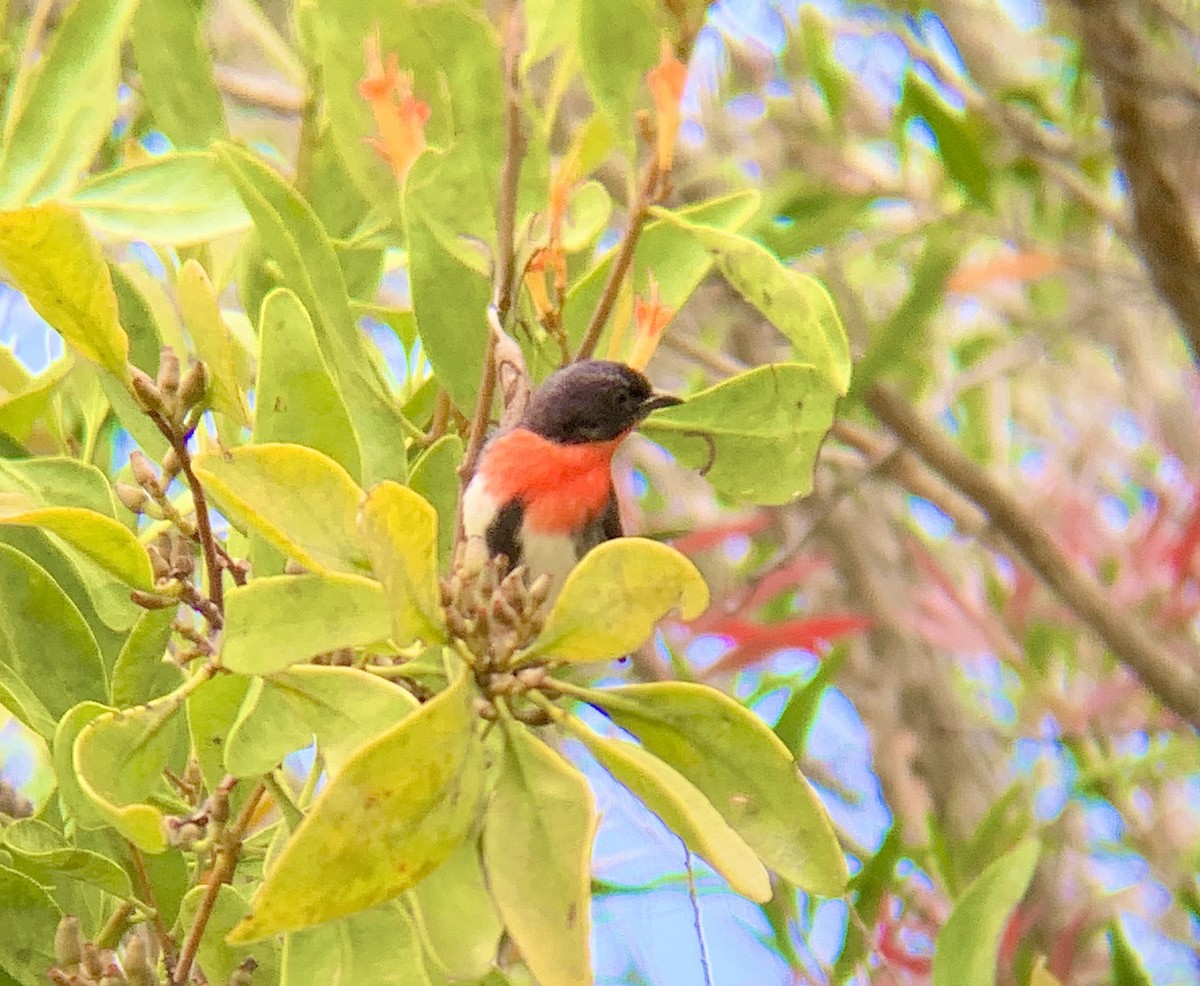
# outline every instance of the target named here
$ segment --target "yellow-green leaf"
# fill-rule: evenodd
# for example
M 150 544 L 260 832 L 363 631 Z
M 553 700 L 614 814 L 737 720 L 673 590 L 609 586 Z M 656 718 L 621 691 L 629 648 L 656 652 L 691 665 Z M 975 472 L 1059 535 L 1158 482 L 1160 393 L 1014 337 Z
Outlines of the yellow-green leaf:
M 254 682 L 230 731 L 225 748 L 225 761 L 229 772 L 237 776 L 250 776 L 270 771 L 288 752 L 307 746 L 315 734 L 329 776 L 336 776 L 353 752 L 412 712 L 419 705 L 408 691 L 379 676 L 356 668 L 313 665 L 298 665 Z
M 292 664 L 340 647 L 364 646 L 387 638 L 391 628 L 388 598 L 378 583 L 363 577 L 335 573 L 274 576 L 253 580 L 244 586 L 234 588 L 226 595 L 226 617 L 222 640 L 221 660 L 224 667 L 245 674 L 265 674 L 282 670 Z
M 789 339 L 800 362 L 809 363 L 819 370 L 842 396 L 848 391 L 851 365 L 848 340 L 833 302 L 825 288 L 812 276 L 790 269 L 761 244 L 741 235 L 691 221 L 680 214 L 664 209 L 655 209 L 655 215 L 690 232 L 711 254 L 716 266 L 731 286 Z
M 393 901 L 323 925 L 287 934 L 282 954 L 281 986 L 360 986 L 444 986 L 444 979 L 434 980 L 429 974 L 420 933 L 408 911 L 401 902 Z
M 650 636 L 657 621 L 675 609 L 685 621 L 699 616 L 709 605 L 709 593 L 705 581 L 691 561 L 671 547 L 643 538 L 623 538 L 605 542 L 588 553 L 570 573 L 547 619 L 545 627 L 528 652 L 528 657 L 549 656 L 559 660 L 581 662 L 616 659 L 637 648 Z
M 728 881 L 733 890 L 743 896 L 760 903 L 771 899 L 772 891 L 769 876 L 753 850 L 726 822 L 700 791 L 668 764 L 634 744 L 597 735 L 573 717 L 562 720 L 572 736 L 584 743 L 604 768 L 621 784 L 630 790 L 681 839 L 689 849 L 700 856 Z
M 475 822 L 482 791 L 483 747 L 475 733 L 469 676 L 461 672 L 451 685 L 391 729 L 354 753 L 338 775 L 330 780 L 282 850 L 253 897 L 250 914 L 226 939 L 231 943 L 255 941 L 280 932 L 306 928 L 371 907 L 409 889 L 440 864 L 459 846 Z
M 362 573 L 369 563 L 359 543 L 357 519 L 360 502 L 365 495 L 342 466 L 315 450 L 300 445 L 266 444 L 241 447 L 227 452 L 210 453 L 196 458 L 194 469 L 224 513 L 240 528 L 257 532 L 280 551 L 312 570 Z
M 405 646 L 417 639 L 431 642 L 442 638 L 437 577 L 437 515 L 432 505 L 411 490 L 389 480 L 371 490 L 362 508 L 359 523 L 363 546 L 375 572 L 386 590 L 392 614 L 392 640 L 398 646 Z
M 92 510 L 78 507 L 39 507 L 25 509 L 6 494 L 0 494 L 0 524 L 35 527 L 52 533 L 83 554 L 103 569 L 133 588 L 148 590 L 153 586 L 153 574 L 146 551 L 129 529 L 111 517 Z M 17 498 L 24 499 L 20 493 Z
M 438 548 L 439 568 L 448 568 L 454 545 L 455 510 L 458 493 L 458 468 L 463 458 L 464 448 L 462 439 L 456 435 L 444 435 L 432 444 L 420 457 L 413 466 L 408 485 L 436 509 L 438 520 Z
M 73 349 L 107 369 L 122 381 L 126 379 L 129 341 L 119 322 L 117 300 L 108 269 L 100 250 L 77 211 L 53 202 L 12 212 L 0 212 L 0 262 L 14 287 L 23 293 L 35 311 L 60 333 Z
M 788 749 L 760 719 L 735 700 L 710 687 L 686 682 L 664 682 L 589 690 L 585 700 L 603 709 L 616 723 L 636 736 L 650 753 L 671 765 L 707 797 L 728 824 L 753 848 L 763 862 L 793 884 L 809 892 L 830 896 L 843 893 L 849 874 L 828 813 L 798 769 Z
M 196 962 L 210 984 L 227 983 L 240 964 L 248 957 L 253 957 L 257 964 L 253 977 L 262 983 L 278 983 L 279 948 L 275 942 L 261 942 L 250 946 L 232 947 L 225 943 L 224 937 L 246 915 L 248 903 L 238 888 L 225 884 L 220 886 L 196 956 Z M 185 929 L 191 927 L 201 902 L 207 891 L 206 886 L 194 886 L 183 898 L 180 908 L 180 922 Z
M 504 721 L 505 757 L 485 819 L 483 834 L 483 859 L 492 896 L 521 955 L 542 986 L 590 986 L 592 979 L 589 950 L 591 852 L 598 820 L 589 786 L 583 775 L 521 725 L 510 719 Z
M 938 934 L 935 946 L 931 983 L 935 986 L 995 986 L 996 966 L 1001 937 L 1010 914 L 1023 897 L 1035 870 L 1040 850 L 1039 843 L 1031 839 L 1021 843 L 1010 852 L 992 862 L 965 890 Z
M 209 371 L 213 407 L 240 425 L 249 425 L 249 412 L 238 371 L 237 345 L 231 331 L 222 318 L 215 291 L 203 267 L 193 258 L 189 258 L 179 271 L 177 289 L 180 307 L 198 356 L 205 362 Z
M 148 853 L 159 853 L 167 848 L 162 809 L 147 801 L 162 783 L 164 767 L 181 770 L 187 749 L 184 717 L 179 714 L 185 695 L 180 691 L 151 704 L 126 710 L 111 710 L 93 719 L 82 728 L 74 742 L 73 765 L 81 788 L 99 814 L 123 836 Z

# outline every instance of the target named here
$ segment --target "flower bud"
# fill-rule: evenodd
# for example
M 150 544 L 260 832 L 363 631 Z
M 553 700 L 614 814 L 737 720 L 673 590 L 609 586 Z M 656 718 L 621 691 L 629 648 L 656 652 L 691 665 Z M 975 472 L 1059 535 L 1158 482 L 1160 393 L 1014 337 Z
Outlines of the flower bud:
M 167 399 L 174 396 L 180 387 L 180 360 L 171 346 L 162 346 L 160 353 L 159 365 L 156 383 L 158 388 L 162 395 Z
M 130 455 L 130 467 L 135 481 L 152 497 L 157 500 L 162 499 L 163 495 L 157 476 L 150 461 L 142 451 L 135 449 Z
M 135 396 L 142 408 L 147 411 L 163 414 L 167 413 L 167 407 L 162 394 L 157 385 L 151 377 L 143 371 L 133 365 L 129 367 L 131 383 Z
M 119 482 L 114 484 L 114 490 L 121 503 L 132 513 L 140 514 L 151 501 L 148 495 L 141 487 Z
M 179 389 L 179 398 L 182 408 L 189 409 L 205 402 L 209 384 L 209 375 L 204 362 L 198 362 L 189 369 L 182 382 Z
M 178 599 L 169 596 L 133 589 L 130 593 L 130 599 L 135 605 L 148 610 L 160 610 L 178 605 Z
M 99 951 L 92 942 L 84 942 L 82 948 L 82 969 L 91 980 L 99 980 L 104 974 L 104 965 Z
M 81 963 L 83 955 L 83 943 L 77 916 L 64 914 L 58 924 L 54 940 L 54 951 L 56 964 L 70 972 Z
M 172 481 L 179 473 L 182 467 L 177 452 L 172 446 L 166 452 L 163 458 L 161 482 L 164 487 Z

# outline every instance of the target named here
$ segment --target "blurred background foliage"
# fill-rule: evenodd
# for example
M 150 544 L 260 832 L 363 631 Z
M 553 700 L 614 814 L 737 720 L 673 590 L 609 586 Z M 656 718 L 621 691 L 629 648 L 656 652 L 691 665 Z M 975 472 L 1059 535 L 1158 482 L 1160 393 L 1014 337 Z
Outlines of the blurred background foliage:
M 1200 436 L 1194 345 L 1200 337 L 1195 236 L 1200 11 L 1185 0 L 866 3 L 720 0 L 697 22 L 669 206 L 757 188 L 763 201 L 741 229 L 829 287 L 851 338 L 856 375 L 818 462 L 814 494 L 776 507 L 732 507 L 646 437 L 633 441 L 618 461 L 629 529 L 673 541 L 702 567 L 717 602 L 699 622 L 670 626 L 630 671 L 643 679 L 690 675 L 735 692 L 777 730 L 819 789 L 857 872 L 848 901 L 783 897 L 759 908 L 700 870 L 693 914 L 681 846 L 579 750 L 604 816 L 594 856 L 596 979 L 600 983 L 701 983 L 704 954 L 716 983 L 927 982 L 933 975 L 932 944 L 966 885 L 1032 833 L 1045 847 L 1031 885 L 1000 937 L 1000 983 L 1193 983 L 1200 977 L 1200 752 L 1193 727 L 1158 703 L 1080 615 L 1046 586 L 972 498 L 907 452 L 867 405 L 872 382 L 888 381 L 1028 509 L 1041 536 L 1099 582 L 1112 609 L 1134 615 L 1181 666 L 1200 671 Z M 425 350 L 413 334 L 406 253 L 382 246 L 365 190 L 387 168 L 337 130 L 354 108 L 330 106 L 318 120 L 312 99 L 312 3 L 142 1 L 114 78 L 99 65 L 71 83 L 95 88 L 96 106 L 37 122 L 23 139 L 71 145 L 114 97 L 118 122 L 82 152 L 96 174 L 231 135 L 292 176 L 333 239 L 353 308 L 421 427 L 435 415 Z M 251 238 L 240 202 L 196 185 L 197 213 L 163 216 L 179 246 L 127 242 L 152 209 L 96 178 L 69 191 L 160 325 L 180 325 L 162 284 L 192 255 L 212 272 L 228 324 L 247 334 L 280 271 Z M 0 449 L 7 455 L 69 452 L 117 473 L 128 457 L 128 435 L 87 426 L 102 399 L 13 289 L 0 288 Z M 596 89 L 595 79 L 642 75 L 644 60 L 621 31 L 641 0 L 615 2 L 577 53 L 594 91 L 558 68 L 559 24 L 599 5 L 526 0 L 530 113 L 556 160 L 595 119 L 592 100 L 629 119 L 631 84 Z M 688 390 L 788 356 L 787 342 L 719 278 L 708 277 L 676 315 L 648 369 L 658 384 Z M 606 248 L 618 241 L 630 197 L 632 134 L 601 134 L 586 147 L 599 185 L 572 215 Z M 53 31 L 62 8 L 7 0 L 0 77 L 12 83 L 27 31 Z M 0 733 L 4 778 L 35 802 L 45 785 L 12 720 Z M 461 216 L 435 218 L 466 234 L 494 192 L 468 185 Z M 447 319 L 463 319 L 487 299 L 442 294 Z M 464 365 L 455 400 L 477 381 L 479 352 L 462 343 Z M 113 13 L 80 46 L 123 26 Z M 498 66 L 476 66 L 483 87 L 499 83 Z M 432 91 L 431 143 L 445 125 Z M 480 263 L 459 244 L 463 266 Z

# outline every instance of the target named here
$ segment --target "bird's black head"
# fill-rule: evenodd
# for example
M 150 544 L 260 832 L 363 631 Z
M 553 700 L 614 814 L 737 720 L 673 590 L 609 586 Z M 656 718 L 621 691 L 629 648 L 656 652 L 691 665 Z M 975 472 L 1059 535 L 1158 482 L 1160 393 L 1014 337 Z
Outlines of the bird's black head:
M 553 373 L 533 395 L 522 421 L 522 426 L 550 440 L 570 444 L 614 440 L 632 429 L 656 409 L 683 403 L 679 398 L 655 392 L 643 374 L 621 363 L 597 360 L 581 360 Z

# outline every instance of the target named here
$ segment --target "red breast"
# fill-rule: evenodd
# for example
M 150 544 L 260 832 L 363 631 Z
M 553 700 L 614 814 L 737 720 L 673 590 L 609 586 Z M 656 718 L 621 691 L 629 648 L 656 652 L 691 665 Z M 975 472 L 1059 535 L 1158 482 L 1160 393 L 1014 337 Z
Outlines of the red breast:
M 612 490 L 611 467 L 612 456 L 624 436 L 609 441 L 571 444 L 555 442 L 524 428 L 518 428 L 494 439 L 487 450 L 483 467 L 487 493 L 501 504 L 519 498 L 524 505 L 524 525 L 533 532 L 550 534 L 570 534 L 580 530 L 603 513 Z

